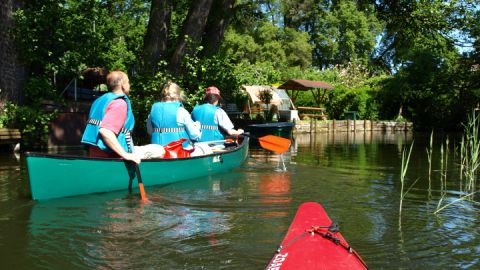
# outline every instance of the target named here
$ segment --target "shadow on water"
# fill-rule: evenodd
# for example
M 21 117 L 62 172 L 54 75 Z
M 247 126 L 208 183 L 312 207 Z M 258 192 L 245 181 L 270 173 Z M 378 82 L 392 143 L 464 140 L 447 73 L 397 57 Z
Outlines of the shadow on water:
M 42 202 L 33 202 L 28 199 L 28 185 L 23 159 L 18 160 L 10 156 L 0 156 L 0 261 L 4 269 L 251 269 L 261 269 L 266 266 L 289 226 L 298 206 L 305 201 L 315 201 L 323 204 L 331 219 L 339 224 L 343 235 L 372 269 L 473 269 L 479 267 L 480 234 L 477 204 L 466 201 L 448 208 L 438 215 L 433 215 L 440 193 L 438 147 L 433 152 L 432 192 L 428 194 L 426 146 L 428 142 L 428 136 L 406 133 L 360 133 L 352 134 L 338 133 L 296 136 L 290 151 L 284 154 L 286 170 L 279 170 L 282 157 L 259 148 L 250 149 L 249 158 L 243 166 L 231 172 L 167 185 L 146 188 L 151 204 L 141 205 L 137 193 L 116 192 L 60 199 Z M 414 137 L 415 143 L 406 179 L 407 186 L 419 179 L 404 199 L 401 228 L 398 223 L 401 154 L 403 149 L 411 144 Z M 454 162 L 449 162 L 449 188 L 445 199 L 447 203 L 457 198 L 458 170 Z

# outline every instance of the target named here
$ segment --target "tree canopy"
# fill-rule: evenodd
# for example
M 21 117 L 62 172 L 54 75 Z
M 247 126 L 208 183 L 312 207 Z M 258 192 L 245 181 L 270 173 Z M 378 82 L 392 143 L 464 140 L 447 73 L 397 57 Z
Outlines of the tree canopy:
M 51 93 L 61 91 L 72 77 L 79 76 L 86 67 L 101 67 L 128 71 L 134 81 L 133 93 L 145 107 L 157 96 L 160 85 L 168 79 L 175 79 L 185 89 L 192 104 L 199 99 L 203 88 L 211 84 L 219 86 L 228 98 L 234 98 L 241 84 L 274 84 L 293 78 L 325 80 L 345 90 L 346 95 L 369 95 L 359 100 L 376 104 L 367 115 L 389 119 L 395 118 L 401 109 L 405 117 L 424 127 L 456 128 L 465 117 L 466 113 L 479 103 L 480 35 L 478 1 L 470 0 L 436 1 L 302 0 L 297 1 L 287 0 L 150 0 L 52 0 L 22 1 L 14 14 L 15 25 L 9 31 L 14 38 L 30 79 L 51 85 Z M 332 95 L 329 106 L 333 113 L 367 107 L 353 102 L 340 102 L 342 89 L 336 98 Z M 306 96 L 298 100 L 308 103 L 310 98 Z

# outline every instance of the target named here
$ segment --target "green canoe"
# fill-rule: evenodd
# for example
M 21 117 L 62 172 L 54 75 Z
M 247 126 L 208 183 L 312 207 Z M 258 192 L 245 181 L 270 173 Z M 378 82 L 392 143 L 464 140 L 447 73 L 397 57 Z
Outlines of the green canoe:
M 26 152 L 26 159 L 31 193 L 34 200 L 46 200 L 55 198 L 128 189 L 131 180 L 134 188 L 138 187 L 134 164 L 121 159 L 95 158 L 80 156 Z M 249 141 L 246 137 L 242 143 L 234 147 L 229 147 L 223 152 L 218 152 L 208 155 L 188 158 L 168 159 L 153 159 L 143 160 L 139 166 L 144 186 L 160 185 L 195 178 L 207 176 L 213 174 L 227 171 L 239 166 L 247 159 Z

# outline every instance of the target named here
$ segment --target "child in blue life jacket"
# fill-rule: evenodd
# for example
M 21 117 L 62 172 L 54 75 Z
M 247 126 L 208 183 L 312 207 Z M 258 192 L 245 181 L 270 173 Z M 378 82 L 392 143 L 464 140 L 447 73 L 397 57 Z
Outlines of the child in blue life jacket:
M 184 146 L 185 148 L 189 145 L 188 141 L 198 141 L 201 135 L 199 123 L 194 123 L 188 111 L 183 106 L 182 102 L 184 98 L 181 88 L 175 83 L 169 82 L 163 86 L 161 94 L 162 96 L 161 101 L 153 104 L 149 117 L 147 120 L 147 131 L 151 136 L 151 143 L 164 146 L 174 141 L 177 141 L 183 138 L 188 139 Z
M 241 129 L 235 130 L 232 122 L 224 110 L 218 106 L 221 99 L 220 91 L 216 86 L 211 86 L 206 89 L 202 105 L 197 105 L 192 112 L 192 117 L 194 121 L 199 121 L 201 125 L 201 135 L 199 140 L 200 142 L 224 140 L 225 139 L 224 134 L 227 134 L 231 136 L 239 135 L 245 132 Z

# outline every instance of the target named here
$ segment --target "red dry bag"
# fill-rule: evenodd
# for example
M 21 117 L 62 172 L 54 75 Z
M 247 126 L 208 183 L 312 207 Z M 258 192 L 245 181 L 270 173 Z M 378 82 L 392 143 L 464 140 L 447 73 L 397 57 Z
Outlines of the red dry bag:
M 182 145 L 187 139 L 183 138 L 182 139 L 175 141 L 171 142 L 168 144 L 164 146 L 165 152 L 164 158 L 168 159 L 168 158 L 172 159 L 173 158 L 181 158 L 190 157 L 191 154 L 194 150 L 194 148 L 188 150 L 183 148 Z

